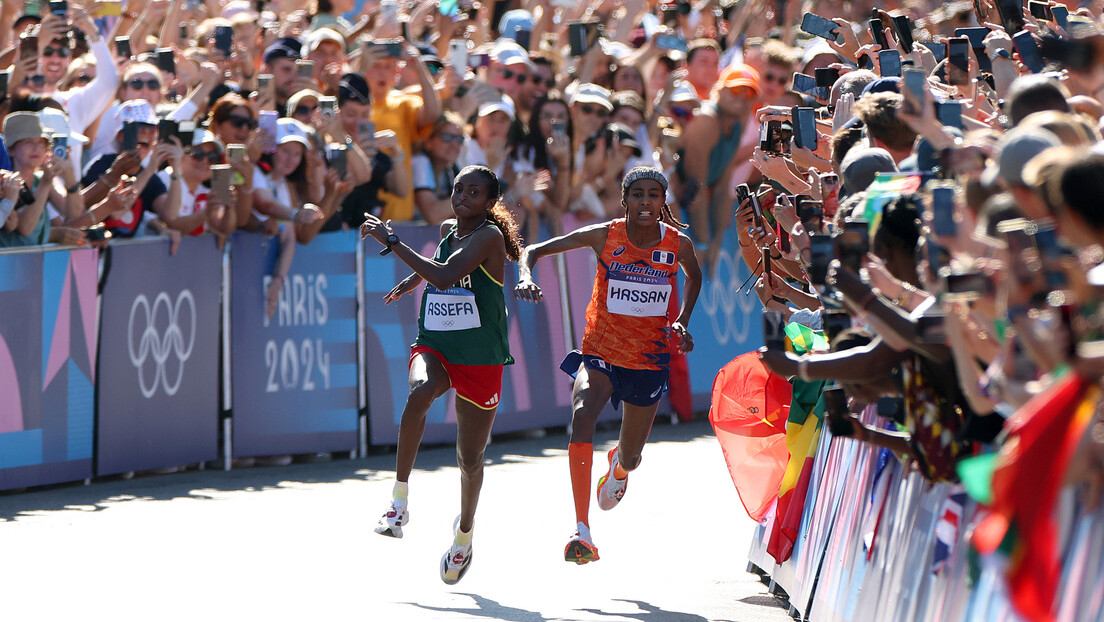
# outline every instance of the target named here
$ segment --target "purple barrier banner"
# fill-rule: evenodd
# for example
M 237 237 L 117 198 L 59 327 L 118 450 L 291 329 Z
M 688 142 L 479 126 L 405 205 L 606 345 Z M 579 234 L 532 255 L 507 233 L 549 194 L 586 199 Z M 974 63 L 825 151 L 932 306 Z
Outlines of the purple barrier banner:
M 571 379 L 557 368 L 566 353 L 564 321 L 555 262 L 547 259 L 537 266 L 537 280 L 544 286 L 545 300 L 539 305 L 520 303 L 512 297 L 517 278 L 516 264 L 507 263 L 505 284 L 510 348 L 516 364 L 505 367 L 503 389 L 494 427 L 495 433 L 564 425 L 570 420 Z M 411 345 L 417 336 L 417 324 L 424 284 L 398 302 L 385 306 L 381 298 L 412 271 L 391 255 L 379 256 L 380 246 L 373 240 L 367 240 L 364 255 L 367 379 L 370 420 L 370 445 L 384 445 L 396 443 L 399 422 L 408 391 L 408 365 Z M 433 404 L 428 416 L 423 442 L 451 442 L 456 435 L 454 401 L 451 392 Z M 423 255 L 432 256 L 440 240 L 440 231 L 438 226 L 413 226 L 395 225 L 396 234 L 408 245 Z
M 280 249 L 276 238 L 240 233 L 232 237 L 230 326 L 233 421 L 233 453 L 235 457 L 351 450 L 357 447 L 358 410 L 357 375 L 356 231 L 320 234 L 309 245 L 294 245 L 294 261 L 280 293 L 278 309 L 270 320 L 265 317 L 265 292 Z
M 176 255 L 170 256 L 168 239 L 160 238 L 114 244 L 109 248 L 101 312 L 101 365 L 98 399 L 97 474 L 102 475 L 215 460 L 218 453 L 218 408 L 220 293 L 223 257 L 212 236 L 183 238 Z
M 94 397 L 97 351 L 96 300 L 98 251 L 88 249 L 6 254 L 0 254 L 0 362 L 0 490 L 86 479 L 92 476 Z

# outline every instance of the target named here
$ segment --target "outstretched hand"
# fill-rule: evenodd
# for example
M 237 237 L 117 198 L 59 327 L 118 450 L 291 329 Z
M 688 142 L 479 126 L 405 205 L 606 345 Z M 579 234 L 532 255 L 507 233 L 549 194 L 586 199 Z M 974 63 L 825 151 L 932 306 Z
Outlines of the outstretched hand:
M 520 300 L 536 303 L 543 300 L 543 294 L 541 288 L 530 279 L 521 279 L 515 288 L 515 297 Z

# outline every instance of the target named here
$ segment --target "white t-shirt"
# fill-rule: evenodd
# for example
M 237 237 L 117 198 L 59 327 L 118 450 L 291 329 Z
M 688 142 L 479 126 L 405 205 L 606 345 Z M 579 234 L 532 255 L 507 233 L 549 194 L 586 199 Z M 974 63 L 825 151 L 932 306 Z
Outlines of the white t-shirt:
M 194 192 L 188 188 L 188 184 L 181 178 L 180 183 L 180 191 L 181 203 L 178 213 L 178 217 L 190 216 L 206 209 L 209 191 L 208 186 L 202 183 L 197 186 Z M 171 183 L 171 169 L 166 169 L 156 173 L 168 189 Z M 189 233 L 193 235 L 199 235 L 205 231 L 205 222 Z
M 275 182 L 258 167 L 254 167 L 253 187 L 255 191 L 262 190 L 268 193 L 275 202 L 285 206 L 292 207 L 290 193 L 286 179 L 282 179 L 277 182 Z M 270 217 L 254 209 L 253 213 L 262 223 Z

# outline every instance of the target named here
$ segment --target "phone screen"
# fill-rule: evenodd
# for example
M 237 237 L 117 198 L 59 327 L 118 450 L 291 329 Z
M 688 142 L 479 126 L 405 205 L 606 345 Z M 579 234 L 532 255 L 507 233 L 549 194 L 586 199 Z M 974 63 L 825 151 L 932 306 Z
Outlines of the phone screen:
M 122 129 L 123 137 L 121 145 L 121 149 L 123 152 L 136 150 L 138 146 L 138 124 L 131 122 L 125 122 Z
M 849 412 L 846 393 L 842 387 L 824 389 L 823 395 L 825 407 L 825 412 L 828 418 L 828 428 L 834 436 L 841 436 L 845 437 L 854 435 L 855 431 L 854 424 L 848 416 Z
M 833 42 L 841 42 L 842 37 L 837 34 L 838 25 L 827 19 L 813 13 L 805 13 L 802 20 L 801 27 L 803 31 L 812 35 L 820 37 Z
M 825 285 L 829 265 L 834 257 L 834 240 L 831 236 L 822 234 L 815 234 L 810 236 L 810 256 L 809 277 L 812 284 L 821 286 Z
M 861 269 L 863 260 L 869 251 L 869 226 L 866 220 L 847 221 L 842 231 L 835 237 L 836 243 L 836 253 L 842 265 L 854 273 L 858 273 Z
M 161 119 L 158 124 L 158 143 L 170 143 L 170 138 L 177 135 L 179 128 L 179 123 L 176 121 L 168 119 Z
M 1009 35 L 1013 36 L 1024 29 L 1023 7 L 1022 0 L 996 0 L 996 7 L 1003 26 Z
M 907 16 L 895 16 L 892 18 L 895 32 L 906 54 L 911 54 L 913 50 L 913 27 L 912 20 Z
M 826 99 L 826 89 L 817 86 L 815 78 L 803 73 L 794 73 L 792 87 L 794 91 L 802 93 L 821 99 Z
M 879 64 L 882 77 L 900 77 L 901 73 L 901 64 L 900 53 L 896 50 L 881 50 L 879 53 Z
M 763 328 L 764 344 L 769 350 L 785 350 L 785 331 L 784 333 L 785 322 L 781 312 L 764 309 L 762 317 L 763 319 Z
M 1044 66 L 1043 60 L 1040 55 L 1038 47 L 1034 39 L 1030 33 L 1026 31 L 1022 31 L 1013 36 L 1013 40 L 1019 53 L 1024 65 L 1033 73 L 1042 73 Z
M 875 43 L 885 49 L 889 47 L 887 40 L 884 33 L 884 23 L 879 19 L 870 19 L 868 22 L 868 26 Z
M 968 85 L 969 49 L 970 43 L 969 39 L 964 37 L 955 37 L 948 39 L 946 44 L 947 48 L 946 56 L 948 61 L 946 68 L 946 72 L 948 83 L 952 85 Z
M 795 142 L 796 146 L 812 150 L 816 150 L 817 146 L 817 134 L 815 118 L 815 109 L 811 107 L 802 107 L 796 106 L 792 108 L 791 115 Z
M 962 129 L 962 103 L 956 101 L 936 102 L 936 112 L 937 120 L 942 124 L 951 127 Z
M 835 68 L 816 68 L 814 72 L 815 82 L 816 86 L 823 88 L 831 88 L 839 78 L 839 70 Z
M 946 289 L 949 294 L 966 295 L 991 295 L 995 292 L 993 282 L 986 274 L 973 272 L 965 273 L 949 274 L 946 279 Z
M 956 236 L 957 229 L 954 217 L 954 187 L 940 186 L 932 189 L 932 206 L 933 218 L 932 223 L 933 233 L 938 236 Z
M 452 39 L 449 45 L 449 61 L 458 75 L 462 77 L 467 69 L 468 65 L 468 51 L 466 39 Z
M 904 107 L 906 112 L 913 115 L 920 115 L 923 111 L 924 93 L 927 87 L 926 80 L 926 75 L 924 71 L 919 69 L 906 69 L 903 73 L 903 78 L 905 89 Z

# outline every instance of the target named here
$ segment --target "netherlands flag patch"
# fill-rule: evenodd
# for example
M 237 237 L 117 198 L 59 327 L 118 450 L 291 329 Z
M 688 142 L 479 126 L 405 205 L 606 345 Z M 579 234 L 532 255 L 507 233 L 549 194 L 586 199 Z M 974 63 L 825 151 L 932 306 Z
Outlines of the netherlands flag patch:
M 663 251 L 653 251 L 652 258 L 652 263 L 668 265 L 674 265 L 676 257 L 674 253 Z

